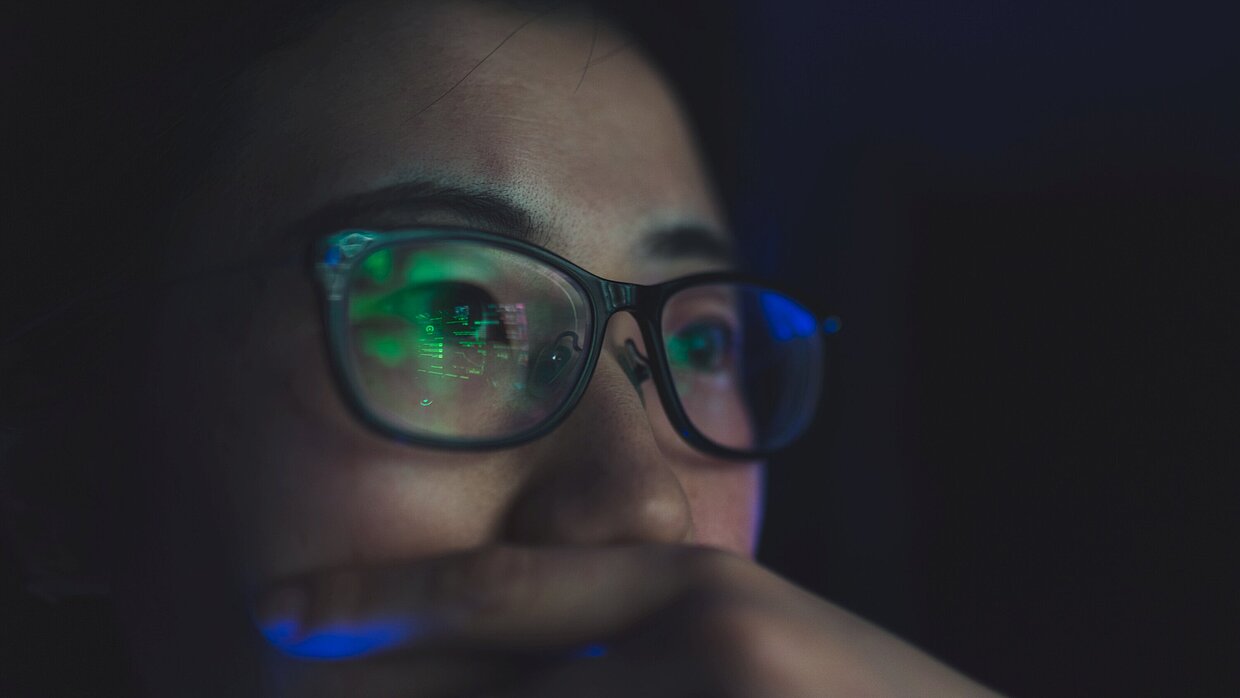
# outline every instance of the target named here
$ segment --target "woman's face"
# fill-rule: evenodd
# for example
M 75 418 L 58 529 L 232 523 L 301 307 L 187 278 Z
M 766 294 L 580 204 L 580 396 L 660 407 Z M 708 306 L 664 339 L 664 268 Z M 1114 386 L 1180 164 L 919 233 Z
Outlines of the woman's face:
M 585 10 L 526 11 L 484 2 L 358 5 L 329 18 L 305 38 L 264 58 L 238 81 L 224 148 L 185 206 L 167 271 L 208 267 L 302 249 L 317 237 L 345 227 L 464 226 L 504 234 L 535 231 L 544 246 L 601 277 L 647 284 L 724 266 L 727 234 L 688 126 L 668 87 L 642 55 Z M 639 541 L 694 542 L 752 555 L 760 517 L 762 464 L 719 461 L 692 449 L 671 428 L 649 380 L 636 387 L 621 365 L 625 339 L 644 345 L 630 316 L 617 314 L 607 329 L 605 348 L 582 401 L 556 431 L 526 445 L 492 452 L 451 452 L 405 445 L 371 431 L 353 417 L 331 377 L 315 285 L 306 268 L 285 268 L 257 274 L 230 274 L 186 282 L 162 300 L 146 383 L 148 491 L 160 494 L 145 503 L 159 518 L 155 533 L 145 518 L 131 546 L 169 561 L 134 574 L 134 594 L 159 595 L 152 587 L 203 578 L 203 564 L 242 589 L 260 589 L 285 576 L 322 568 L 420 557 L 500 541 L 540 544 L 602 544 Z M 471 202 L 469 192 L 486 192 L 513 210 Z M 166 601 L 185 605 L 174 590 Z

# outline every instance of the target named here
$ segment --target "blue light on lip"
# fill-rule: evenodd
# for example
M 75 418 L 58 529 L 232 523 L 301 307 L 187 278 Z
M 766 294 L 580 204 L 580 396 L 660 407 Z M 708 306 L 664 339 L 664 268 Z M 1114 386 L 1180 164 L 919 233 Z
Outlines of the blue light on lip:
M 292 620 L 280 620 L 267 623 L 261 627 L 262 634 L 274 645 L 281 646 L 288 643 L 294 638 L 297 628 L 297 623 Z
M 413 634 L 413 627 L 409 622 L 402 620 L 364 622 L 362 623 L 333 625 L 314 629 L 304 635 L 296 636 L 296 623 L 292 621 L 276 621 L 262 626 L 262 633 L 276 648 L 293 657 L 324 660 L 354 658 L 396 646 L 408 640 Z
M 808 337 L 814 335 L 817 329 L 817 322 L 813 315 L 795 302 L 783 295 L 768 291 L 761 294 L 760 302 L 774 338 L 778 341 L 787 341 L 795 337 Z
M 342 255 L 339 245 L 332 245 L 327 251 L 325 258 L 325 263 L 333 266 L 337 264 L 341 261 Z
M 597 643 L 585 646 L 572 655 L 574 658 L 585 659 L 599 658 L 607 655 L 608 649 L 606 645 Z
M 823 331 L 827 334 L 834 334 L 838 332 L 842 329 L 842 322 L 838 316 L 830 316 L 823 321 Z

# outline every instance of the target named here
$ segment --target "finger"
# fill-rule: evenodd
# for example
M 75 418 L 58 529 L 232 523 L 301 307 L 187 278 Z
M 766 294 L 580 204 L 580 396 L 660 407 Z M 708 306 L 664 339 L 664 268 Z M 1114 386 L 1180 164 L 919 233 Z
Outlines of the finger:
M 750 595 L 739 596 L 712 594 L 683 596 L 635 630 L 594 653 L 601 658 L 592 662 L 562 662 L 507 695 L 553 698 L 587 695 L 605 698 L 610 696 L 747 698 L 770 696 L 799 697 L 871 694 L 864 683 L 852 682 L 854 672 L 846 667 L 822 667 L 823 654 L 839 656 L 835 658 L 848 663 L 849 652 L 822 646 L 807 629 L 822 621 L 802 608 L 793 609 L 783 600 Z
M 517 547 L 497 546 L 413 562 L 366 569 L 346 569 L 308 575 L 291 581 L 260 604 L 258 613 L 264 633 L 274 645 L 296 656 L 327 658 L 355 656 L 401 648 L 453 645 L 537 651 L 550 648 L 579 646 L 624 632 L 686 593 L 735 593 L 768 574 L 749 562 L 713 549 L 668 545 L 625 546 Z
M 497 698 L 533 697 L 544 698 L 574 698 L 585 695 L 597 698 L 642 696 L 646 698 L 705 696 L 720 698 L 734 696 L 783 695 L 762 691 L 757 693 L 747 692 L 749 684 L 735 681 L 739 676 L 727 660 L 734 653 L 717 651 L 720 644 L 730 642 L 730 631 L 716 637 L 717 630 L 730 630 L 730 625 L 718 621 L 730 617 L 721 611 L 730 605 L 721 600 L 685 599 L 674 603 L 636 630 L 612 642 L 590 645 L 577 652 L 573 659 L 558 662 L 508 691 L 487 695 Z
M 764 686 L 757 692 L 752 692 L 752 682 L 744 679 L 750 661 L 732 650 L 741 648 L 728 646 L 732 641 L 730 603 L 721 599 L 685 598 L 675 603 L 635 631 L 593 653 L 599 659 L 562 663 L 538 675 L 512 695 L 563 698 L 588 695 L 600 698 L 642 696 L 646 698 L 686 698 L 692 696 L 711 696 L 715 698 L 792 694 L 769 690 L 772 686 Z

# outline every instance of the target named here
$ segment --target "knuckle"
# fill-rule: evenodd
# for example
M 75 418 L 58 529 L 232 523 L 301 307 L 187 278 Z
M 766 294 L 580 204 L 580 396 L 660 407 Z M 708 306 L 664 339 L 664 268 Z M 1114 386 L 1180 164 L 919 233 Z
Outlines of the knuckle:
M 678 550 L 679 562 L 690 589 L 715 590 L 724 590 L 735 587 L 743 579 L 745 568 L 749 563 L 726 551 L 707 547 L 686 547 Z
M 455 558 L 442 565 L 432 577 L 430 595 L 431 603 L 439 603 L 478 612 L 496 611 L 519 604 L 536 585 L 536 581 L 530 579 L 534 566 L 530 552 L 510 547 L 494 547 Z
M 715 602 L 710 604 L 697 623 L 697 641 L 717 655 L 722 655 L 723 659 L 747 662 L 755 650 L 761 648 L 768 633 L 767 621 L 754 611 L 734 603 Z

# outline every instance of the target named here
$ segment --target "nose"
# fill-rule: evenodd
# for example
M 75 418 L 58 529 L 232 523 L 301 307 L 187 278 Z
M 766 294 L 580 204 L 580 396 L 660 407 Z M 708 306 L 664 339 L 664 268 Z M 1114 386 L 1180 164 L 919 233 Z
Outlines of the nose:
M 527 447 L 532 462 L 528 478 L 521 484 L 504 524 L 503 537 L 513 542 L 529 544 L 612 544 L 642 542 L 685 542 L 693 539 L 693 521 L 688 498 L 670 459 L 659 446 L 647 409 L 657 410 L 657 398 L 642 403 L 642 382 L 633 380 L 622 365 L 625 339 L 639 339 L 633 319 L 619 315 L 612 319 L 604 349 L 584 396 L 566 420 L 554 432 Z

